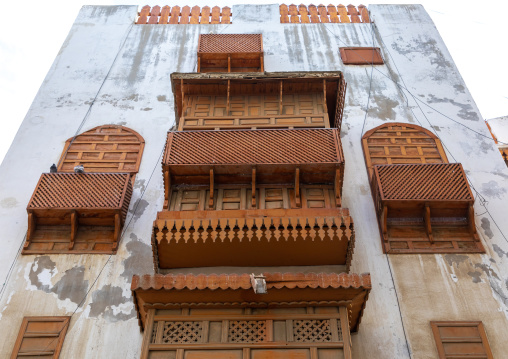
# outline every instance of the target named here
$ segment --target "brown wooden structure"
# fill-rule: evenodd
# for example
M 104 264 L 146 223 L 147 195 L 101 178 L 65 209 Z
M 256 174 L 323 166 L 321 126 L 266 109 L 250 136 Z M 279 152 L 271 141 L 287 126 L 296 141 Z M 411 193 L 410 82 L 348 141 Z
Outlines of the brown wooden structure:
M 415 125 L 396 123 L 388 123 L 367 132 L 363 137 L 363 146 L 367 166 L 370 176 L 371 190 L 378 219 L 383 246 L 385 253 L 483 253 L 484 249 L 477 234 L 474 218 L 474 199 L 461 163 L 449 164 L 439 139 L 427 130 Z
M 90 253 L 115 253 L 118 247 L 118 243 L 129 205 L 132 194 L 132 185 L 130 173 L 46 173 L 41 176 L 27 208 L 28 216 L 28 230 L 22 253 L 27 254 L 56 253 L 71 253 L 75 254 Z
M 141 11 L 138 13 L 138 17 L 135 23 L 139 25 L 152 24 L 152 25 L 159 24 L 161 25 L 166 24 L 174 25 L 179 24 L 231 24 L 231 19 L 232 15 L 230 6 L 221 8 L 217 6 L 212 7 L 206 6 L 201 7 L 197 6 L 189 7 L 191 6 L 175 6 L 171 7 L 167 5 L 162 7 L 158 6 L 151 7 L 147 5 L 142 7 Z
M 494 359 L 482 321 L 432 321 L 431 326 L 438 351 L 439 359 L 464 358 L 479 358 Z
M 262 34 L 201 34 L 199 38 L 197 72 L 264 72 Z
M 165 357 L 208 358 L 287 358 L 291 357 L 324 359 L 331 358 L 351 358 L 350 331 L 356 332 L 371 288 L 370 275 L 340 274 L 265 273 L 267 294 L 255 294 L 252 288 L 251 278 L 248 274 L 236 275 L 176 275 L 134 276 L 131 287 L 144 337 L 141 358 Z
M 381 54 L 380 48 L 368 47 L 340 47 L 339 50 L 343 63 L 347 65 L 380 65 L 385 64 Z
M 350 23 L 370 23 L 369 13 L 367 9 L 363 4 L 356 7 L 352 5 L 345 6 L 341 4 L 337 6 L 337 7 L 331 4 L 327 6 L 321 4 L 317 6 L 312 4 L 308 6 L 302 4 L 298 5 L 292 4 L 288 6 L 284 4 L 279 6 L 281 23 Z

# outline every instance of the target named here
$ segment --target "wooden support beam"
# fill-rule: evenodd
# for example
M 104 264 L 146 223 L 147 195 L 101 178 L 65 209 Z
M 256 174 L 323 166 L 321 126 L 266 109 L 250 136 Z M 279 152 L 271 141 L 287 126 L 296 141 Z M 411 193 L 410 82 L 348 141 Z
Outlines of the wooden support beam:
M 252 169 L 252 189 L 251 206 L 252 208 L 256 208 L 257 207 L 256 202 L 256 169 L 254 166 Z
M 118 213 L 116 213 L 114 219 L 114 236 L 113 240 L 114 242 L 112 250 L 115 251 L 118 249 L 118 244 L 120 239 L 121 231 L 121 221 L 120 214 Z
M 339 309 L 340 321 L 343 343 L 344 359 L 352 359 L 352 353 L 351 346 L 352 348 L 349 322 L 348 307 L 341 306 Z
M 341 171 L 340 169 L 336 169 L 334 185 L 335 193 L 335 204 L 337 207 L 341 207 Z
M 328 113 L 327 105 L 326 98 L 327 100 L 326 91 L 326 79 L 323 79 L 323 105 L 324 113 Z
M 387 219 L 388 207 L 385 205 L 383 205 L 381 221 L 381 224 L 383 236 L 383 240 L 386 242 L 388 242 L 387 225 Z
M 231 71 L 231 56 L 232 55 L 228 54 L 228 73 L 232 72 Z M 229 83 L 229 80 L 228 81 Z
M 28 216 L 28 226 L 26 240 L 24 245 L 24 249 L 27 249 L 29 245 L 35 231 L 36 225 L 36 218 L 34 214 L 33 213 L 29 213 Z
M 226 110 L 226 116 L 229 116 L 230 110 L 230 80 L 228 80 L 227 83 L 227 93 Z
M 472 202 L 469 206 L 468 211 L 468 220 L 469 230 L 475 241 L 480 241 L 476 228 L 475 221 L 474 206 Z
M 169 170 L 164 171 L 164 187 L 165 197 L 163 209 L 169 209 L 170 203 L 171 189 L 171 185 L 170 180 L 171 182 L 171 176 Z
M 71 213 L 71 228 L 70 241 L 68 249 L 71 250 L 74 248 L 75 241 L 77 233 L 78 225 L 78 216 L 76 211 L 74 209 Z
M 280 81 L 280 90 L 279 107 L 279 115 L 282 115 L 283 107 L 283 83 L 284 82 Z
M 295 203 L 297 207 L 301 207 L 300 188 L 300 170 L 298 166 L 295 171 Z
M 208 206 L 211 210 L 214 206 L 214 170 L 212 169 L 210 169 L 210 188 L 209 190 L 210 194 Z
M 201 56 L 198 56 L 197 69 L 198 74 L 200 71 L 201 73 Z
M 424 216 L 425 228 L 427 236 L 428 237 L 430 242 L 433 243 L 434 243 L 432 232 L 431 223 L 430 211 L 430 207 L 429 204 L 425 204 L 424 211 Z
M 141 350 L 141 359 L 148 359 L 149 357 L 149 344 L 151 343 L 151 339 L 153 332 L 154 321 L 155 313 L 155 309 L 148 309 L 145 321 L 145 325 Z
M 185 116 L 185 109 L 184 92 L 184 82 L 182 78 L 181 81 L 181 94 L 182 110 L 181 117 Z

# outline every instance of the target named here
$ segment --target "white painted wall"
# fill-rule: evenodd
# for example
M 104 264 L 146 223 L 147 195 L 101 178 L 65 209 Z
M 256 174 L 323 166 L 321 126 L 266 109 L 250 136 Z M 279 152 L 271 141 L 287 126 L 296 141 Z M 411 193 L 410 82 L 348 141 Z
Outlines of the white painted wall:
M 0 324 L 5 334 L 0 345 L 0 357 L 10 355 L 23 315 L 70 315 L 75 311 L 64 344 L 61 358 L 133 358 L 140 355 L 141 338 L 130 293 L 131 274 L 153 273 L 150 239 L 152 221 L 162 206 L 163 193 L 160 160 L 166 132 L 174 123 L 174 110 L 169 75 L 173 72 L 195 71 L 198 34 L 205 33 L 263 33 L 266 71 L 344 71 L 348 85 L 342 137 L 346 162 L 344 201 L 355 221 L 356 245 L 352 272 L 371 272 L 373 287 L 358 335 L 353 336 L 354 358 L 409 358 L 406 336 L 413 358 L 433 358 L 437 355 L 430 331 L 429 320 L 483 320 L 496 358 L 502 357 L 508 348 L 504 335 L 508 330 L 508 242 L 496 227 L 494 220 L 507 235 L 508 225 L 505 221 L 508 171 L 496 148 L 472 98 L 431 20 L 420 5 L 371 5 L 370 12 L 376 24 L 280 24 L 278 5 L 242 5 L 233 7 L 233 25 L 133 25 L 137 11 L 135 6 L 83 7 L 31 107 L 0 169 L 0 221 L 2 232 L 0 280 L 9 276 L 0 299 Z M 449 158 L 462 163 L 474 187 L 486 199 L 491 218 L 478 199 L 475 206 L 477 223 L 487 251 L 487 255 L 400 255 L 388 257 L 382 253 L 378 229 L 360 143 L 361 133 L 387 121 L 416 123 L 436 133 L 444 143 Z M 103 124 L 122 124 L 140 133 L 147 142 L 126 223 L 137 205 L 137 212 L 127 228 L 116 256 L 86 255 L 16 256 L 24 239 L 27 223 L 26 206 L 41 173 L 58 160 L 66 140 L 74 135 L 89 110 L 81 132 Z M 338 53 L 339 46 L 373 46 L 382 47 L 386 66 L 343 66 Z M 397 83 L 432 108 L 418 102 Z M 449 116 L 454 122 L 435 111 Z

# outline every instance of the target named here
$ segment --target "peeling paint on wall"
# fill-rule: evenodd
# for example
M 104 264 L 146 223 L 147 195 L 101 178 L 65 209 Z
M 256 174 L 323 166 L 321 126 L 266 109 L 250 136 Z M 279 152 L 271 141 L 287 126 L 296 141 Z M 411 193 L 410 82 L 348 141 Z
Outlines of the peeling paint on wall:
M 89 317 L 93 317 L 95 318 L 102 317 L 110 322 L 114 322 L 131 319 L 136 317 L 136 313 L 132 299 L 130 296 L 123 296 L 123 289 L 120 287 L 108 284 L 97 290 L 92 293 L 92 302 L 89 306 Z

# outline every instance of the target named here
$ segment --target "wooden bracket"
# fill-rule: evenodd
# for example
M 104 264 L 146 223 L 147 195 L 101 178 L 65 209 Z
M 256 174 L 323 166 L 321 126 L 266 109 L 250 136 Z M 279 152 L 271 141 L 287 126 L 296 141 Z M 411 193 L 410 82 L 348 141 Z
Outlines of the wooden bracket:
M 384 204 L 382 210 L 381 225 L 382 229 L 383 239 L 385 242 L 388 242 L 387 225 L 387 221 L 388 207 L 385 205 Z
M 227 91 L 226 108 L 226 116 L 229 116 L 230 112 L 230 80 L 228 80 L 227 83 Z
M 426 233 L 431 243 L 434 243 L 432 232 L 431 223 L 430 211 L 430 207 L 429 204 L 425 204 L 424 211 L 424 217 L 425 227 Z
M 341 171 L 340 169 L 336 169 L 334 185 L 335 193 L 335 204 L 337 207 L 341 207 Z
M 170 198 L 171 192 L 170 194 L 171 186 L 171 182 L 170 184 L 171 179 L 171 175 L 170 174 L 169 169 L 164 172 L 164 185 L 165 197 L 163 209 L 169 209 L 170 203 Z
M 36 219 L 34 214 L 33 213 L 29 213 L 28 216 L 28 226 L 26 240 L 24 245 L 24 249 L 27 249 L 29 245 L 35 231 L 36 223 Z
M 118 246 L 121 233 L 121 223 L 120 214 L 116 213 L 114 219 L 114 236 L 113 240 L 114 242 L 112 250 L 115 251 L 118 249 Z
M 214 170 L 212 169 L 210 169 L 210 190 L 209 188 L 210 195 L 209 199 L 208 206 L 210 209 L 213 209 L 214 205 Z
M 182 110 L 181 117 L 184 117 L 185 115 L 185 109 L 184 92 L 184 82 L 182 78 L 181 80 L 181 94 Z
M 297 207 L 301 207 L 300 188 L 300 170 L 298 166 L 295 171 L 295 203 Z
M 231 71 L 231 54 L 228 54 L 228 73 L 232 72 Z M 229 83 L 229 80 L 228 81 Z
M 283 113 L 283 83 L 284 82 L 280 81 L 280 87 L 279 104 L 279 115 L 282 115 Z
M 468 212 L 468 220 L 469 230 L 475 241 L 480 241 L 476 228 L 475 221 L 474 206 L 472 203 L 469 205 Z
M 201 71 L 201 58 L 202 57 L 198 56 L 197 67 L 197 72 L 200 73 Z
M 323 105 L 324 113 L 328 113 L 326 98 L 326 79 L 323 79 Z
M 252 208 L 256 208 L 257 207 L 256 202 L 256 169 L 254 166 L 252 169 L 252 189 L 251 206 Z
M 76 211 L 74 209 L 71 213 L 71 227 L 70 242 L 68 248 L 70 250 L 72 250 L 74 248 L 75 240 L 77 235 L 78 223 L 78 216 Z

